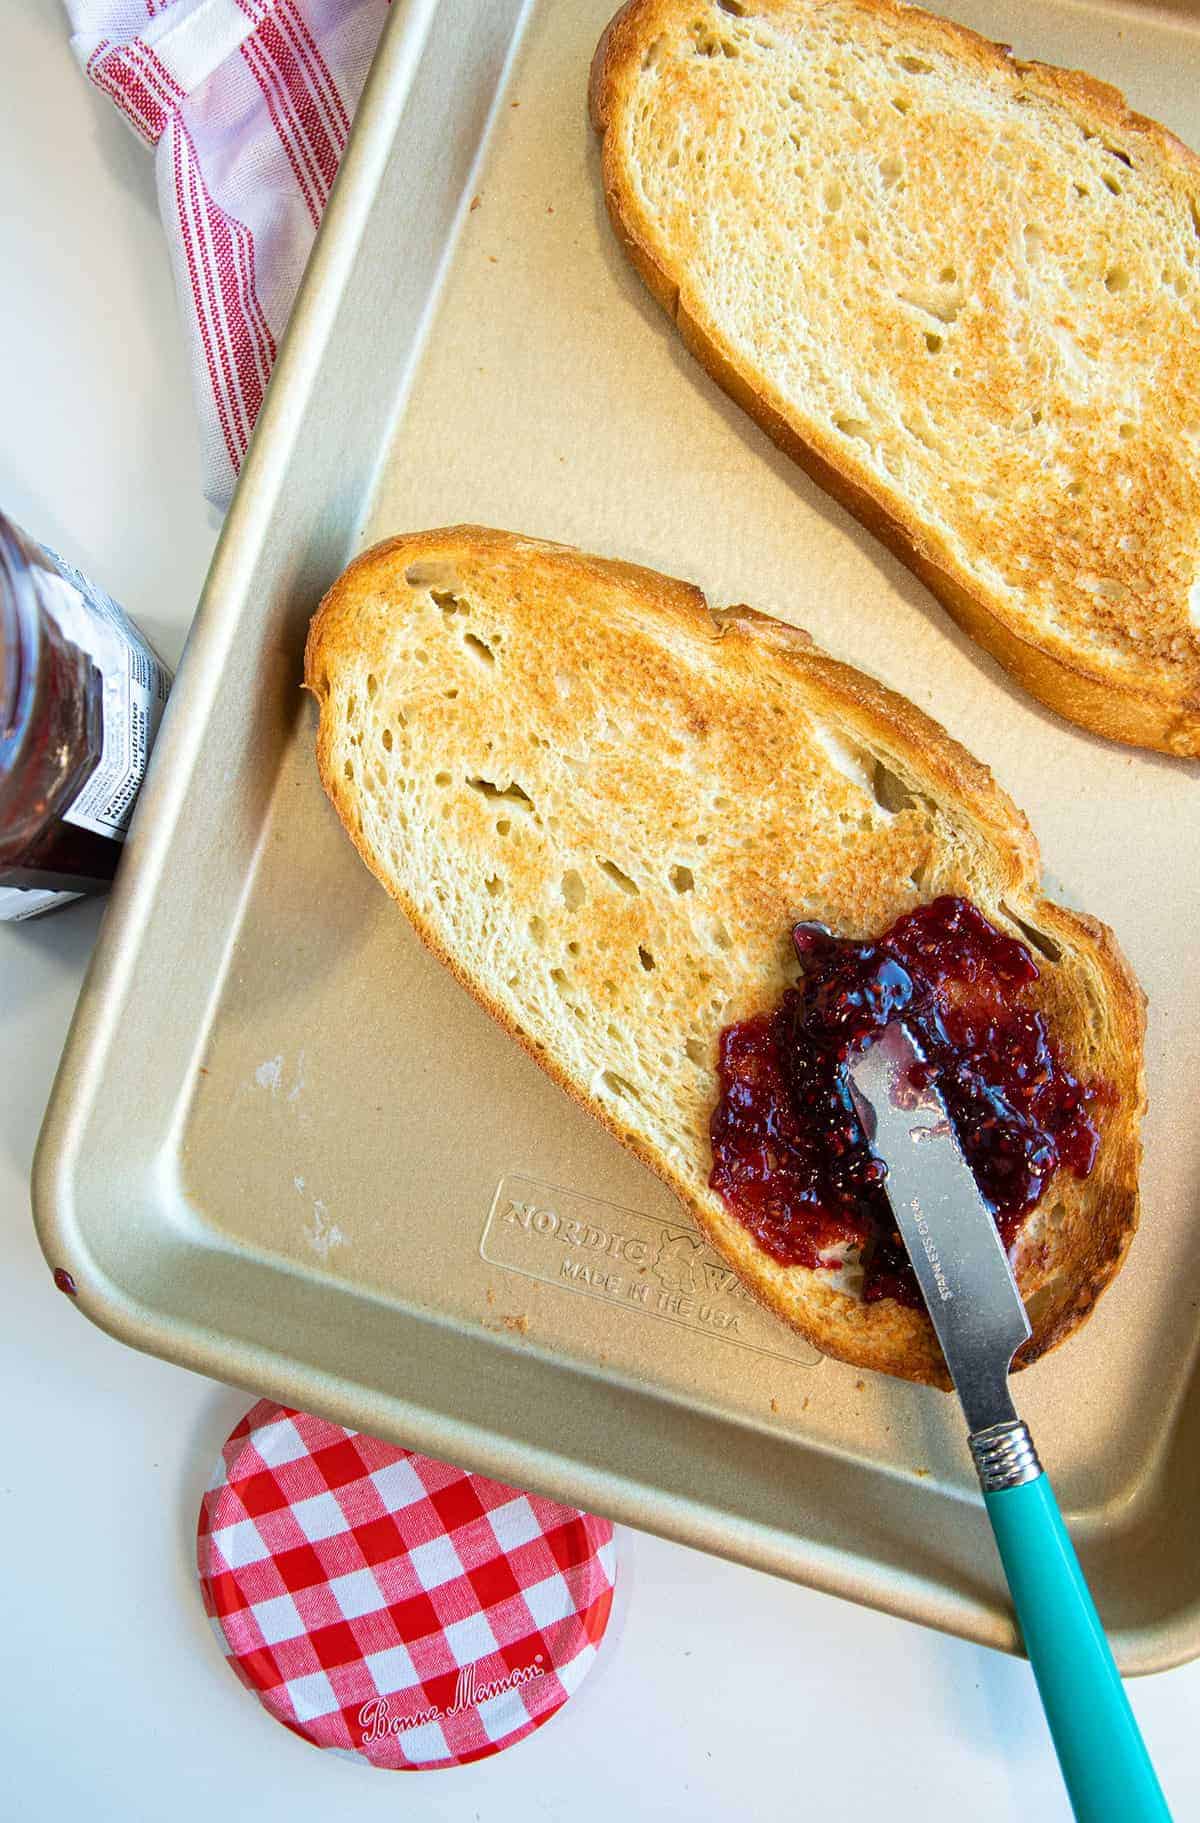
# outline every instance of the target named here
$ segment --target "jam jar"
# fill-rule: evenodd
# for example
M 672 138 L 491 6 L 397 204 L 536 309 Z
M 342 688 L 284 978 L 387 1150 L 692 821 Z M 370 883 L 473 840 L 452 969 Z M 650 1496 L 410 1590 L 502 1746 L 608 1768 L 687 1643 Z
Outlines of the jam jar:
M 69 564 L 40 546 L 0 513 L 0 922 L 30 918 L 80 895 L 105 891 L 114 874 L 171 682 L 171 674 L 117 604 Z

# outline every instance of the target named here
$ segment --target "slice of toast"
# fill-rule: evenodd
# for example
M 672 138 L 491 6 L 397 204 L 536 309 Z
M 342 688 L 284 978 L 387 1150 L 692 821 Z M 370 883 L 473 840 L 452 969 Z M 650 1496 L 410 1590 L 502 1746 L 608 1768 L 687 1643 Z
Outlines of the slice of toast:
M 850 1272 L 782 1266 L 763 1252 L 708 1184 L 717 1038 L 723 1025 L 772 1006 L 796 969 L 789 931 L 802 918 L 857 938 L 881 932 L 901 913 L 941 893 L 960 894 L 1033 949 L 1041 974 L 1034 993 L 1069 1069 L 1108 1088 L 1095 1113 L 1102 1144 L 1090 1178 L 1058 1173 L 1019 1236 L 1014 1261 L 1034 1326 L 1027 1361 L 1064 1339 L 1086 1316 L 1122 1262 L 1137 1222 L 1143 998 L 1108 929 L 1040 897 L 1038 848 L 1024 818 L 984 768 L 909 702 L 817 650 L 806 635 L 743 606 L 712 614 L 698 589 L 652 572 L 509 534 L 465 526 L 396 538 L 362 555 L 329 591 L 308 633 L 304 680 L 321 705 L 316 749 L 323 785 L 361 855 L 442 962 L 560 1084 L 670 1185 L 727 1260 L 765 1304 L 831 1356 L 942 1385 L 945 1369 L 926 1315 L 888 1300 L 864 1304 Z
M 1182 755 L 1200 755 L 1200 160 L 1160 125 L 1129 111 L 1118 91 L 1081 73 L 1021 61 L 970 31 L 893 0 L 631 0 L 606 31 L 593 62 L 590 104 L 603 144 L 603 184 L 611 220 L 634 265 L 707 371 L 788 453 L 903 559 L 977 641 L 1047 706 L 1106 737 Z

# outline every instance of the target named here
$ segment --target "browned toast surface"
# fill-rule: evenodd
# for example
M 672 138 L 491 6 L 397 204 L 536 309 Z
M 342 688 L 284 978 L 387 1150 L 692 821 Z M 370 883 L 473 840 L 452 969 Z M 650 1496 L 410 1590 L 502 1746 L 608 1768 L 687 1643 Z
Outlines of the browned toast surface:
M 911 1378 L 945 1383 L 940 1355 L 925 1313 L 857 1297 L 853 1271 L 784 1267 L 766 1255 L 708 1185 L 717 1037 L 723 1025 L 773 1005 L 794 968 L 788 933 L 797 919 L 818 919 L 845 936 L 869 936 L 938 893 L 960 894 L 1037 952 L 1036 998 L 1070 1069 L 1106 1084 L 1098 1165 L 1085 1182 L 1060 1172 L 1021 1232 L 1014 1261 L 1034 1327 L 1028 1360 L 1070 1335 L 1119 1268 L 1137 1223 L 1143 998 L 1109 930 L 1040 896 L 1038 849 L 1025 819 L 981 764 L 909 702 L 817 650 L 803 633 L 742 606 L 713 614 L 697 588 L 645 570 L 475 526 L 398 537 L 361 556 L 332 588 L 311 625 L 305 680 L 321 705 L 317 749 L 322 782 L 360 854 L 444 964 L 561 1085 L 664 1179 L 760 1300 L 830 1355 Z
M 593 64 L 590 110 L 603 139 L 603 179 L 609 216 L 630 257 L 701 363 L 771 436 L 906 561 L 969 632 L 1049 707 L 1106 736 L 1182 755 L 1200 755 L 1200 160 L 1160 125 L 1130 111 L 1116 89 L 1079 72 L 1022 62 L 970 31 L 892 0 L 631 0 L 606 31 Z

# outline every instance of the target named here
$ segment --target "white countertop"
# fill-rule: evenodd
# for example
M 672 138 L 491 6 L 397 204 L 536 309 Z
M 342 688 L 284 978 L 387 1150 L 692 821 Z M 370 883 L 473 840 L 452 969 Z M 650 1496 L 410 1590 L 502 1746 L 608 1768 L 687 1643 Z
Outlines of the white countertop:
M 0 927 L 0 1357 L 6 1416 L 0 1472 L 0 1742 L 6 1751 L 0 1812 L 15 1819 L 179 1823 L 412 1814 L 455 1822 L 660 1817 L 677 1808 L 690 1817 L 959 1819 L 968 1808 L 973 1823 L 1065 1817 L 1068 1812 L 1027 1665 L 635 1533 L 621 1533 L 621 1596 L 600 1663 L 577 1698 L 546 1728 L 493 1762 L 396 1781 L 315 1752 L 271 1722 L 225 1668 L 199 1607 L 192 1545 L 201 1490 L 222 1440 L 250 1402 L 246 1396 L 132 1352 L 95 1331 L 52 1286 L 29 1221 L 28 1172 L 38 1127 L 101 910 L 91 903 L 34 924 Z M 197 441 L 149 157 L 76 70 L 56 0 L 0 0 L 0 238 L 5 282 L 0 290 L 0 505 L 108 587 L 172 660 L 177 659 L 219 524 L 201 497 Z M 1130 1685 L 1131 1697 L 1178 1818 L 1200 1815 L 1200 1663 Z

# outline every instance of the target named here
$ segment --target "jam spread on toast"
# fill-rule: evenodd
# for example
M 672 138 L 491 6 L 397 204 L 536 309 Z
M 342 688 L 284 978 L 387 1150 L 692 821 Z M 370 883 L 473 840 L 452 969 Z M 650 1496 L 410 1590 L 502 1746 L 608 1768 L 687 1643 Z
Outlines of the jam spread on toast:
M 1081 1083 L 1066 1069 L 1027 990 L 1039 974 L 1027 947 L 994 927 L 969 901 L 947 895 L 902 916 L 879 938 L 864 942 L 836 938 L 818 924 L 797 924 L 792 935 L 803 973 L 774 1011 L 725 1028 L 719 1046 L 720 1097 L 711 1120 L 713 1166 L 710 1182 L 767 1253 L 785 1265 L 837 1264 L 821 1256 L 839 1245 L 861 1250 L 865 1302 L 888 1298 L 920 1310 L 921 1294 L 882 1188 L 887 1170 L 870 1152 L 851 1099 L 846 1060 L 895 1016 L 902 1014 L 921 1047 L 979 1187 L 1007 1247 L 1060 1166 L 1084 1179 L 1094 1164 L 1100 1136 L 1088 1110 L 1101 1090 Z

